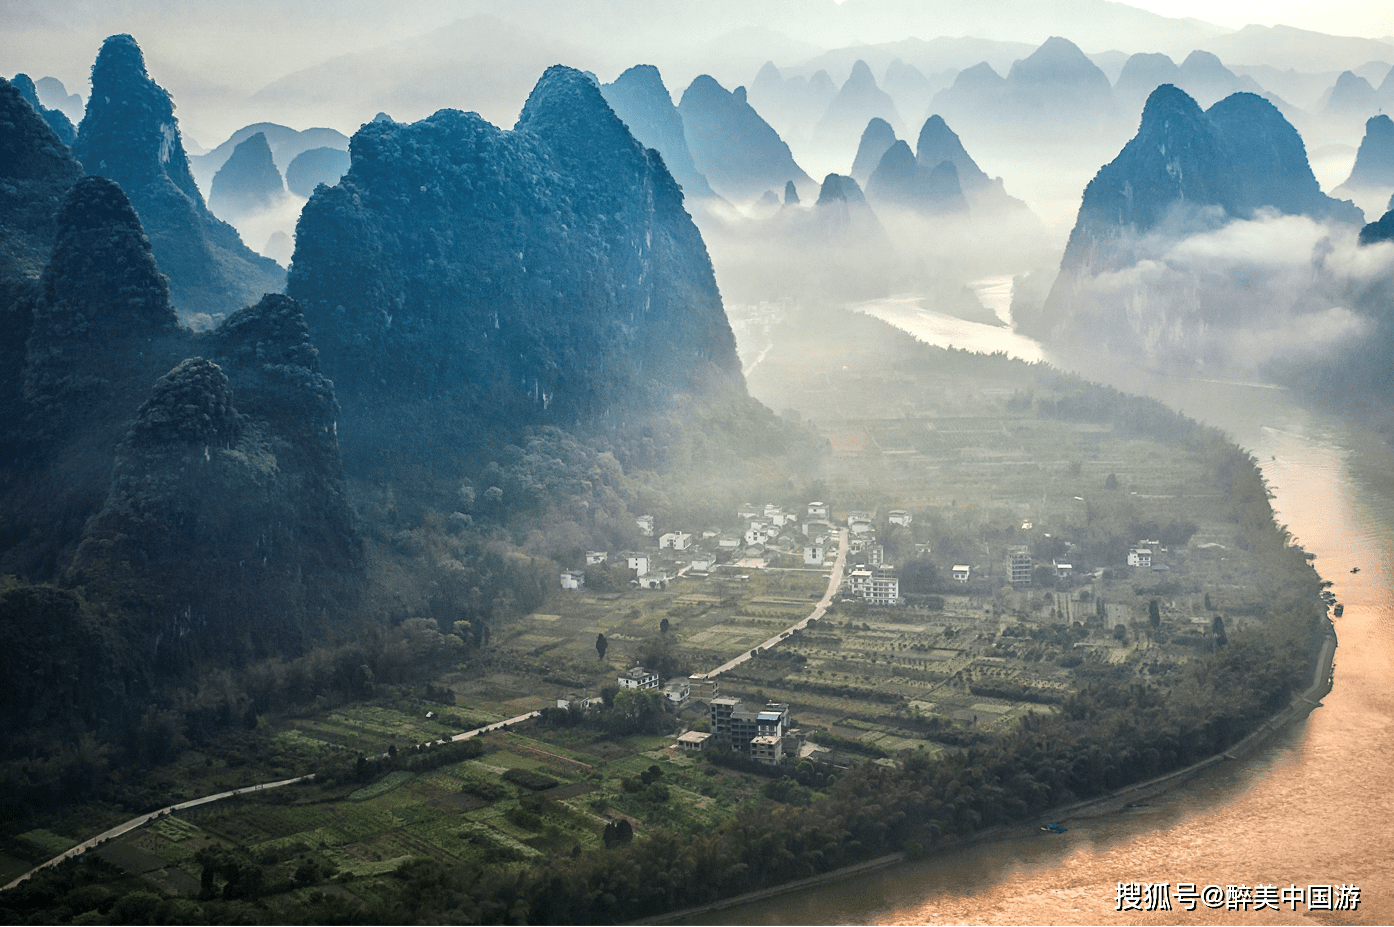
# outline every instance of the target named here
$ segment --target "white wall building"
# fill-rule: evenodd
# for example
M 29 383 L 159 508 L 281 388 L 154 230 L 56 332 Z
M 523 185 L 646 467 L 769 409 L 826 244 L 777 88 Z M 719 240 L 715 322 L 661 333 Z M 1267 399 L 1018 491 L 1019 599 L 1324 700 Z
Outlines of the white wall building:
M 641 667 L 634 667 L 617 676 L 620 688 L 657 689 L 659 681 L 658 674 L 648 671 Z

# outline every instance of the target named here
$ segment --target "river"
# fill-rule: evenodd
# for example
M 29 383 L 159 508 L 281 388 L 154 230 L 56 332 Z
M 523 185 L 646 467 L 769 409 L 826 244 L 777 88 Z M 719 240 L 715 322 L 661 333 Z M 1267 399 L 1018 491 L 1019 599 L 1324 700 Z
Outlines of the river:
M 1334 620 L 1339 638 L 1334 688 L 1319 709 L 1242 761 L 1220 765 L 1135 809 L 1066 821 L 1068 832 L 1059 836 L 1020 830 L 925 860 L 710 914 L 705 921 L 738 924 L 875 924 L 1394 923 L 1394 882 L 1388 871 L 1394 856 L 1394 625 L 1394 452 L 1357 427 L 1306 411 L 1288 391 L 1258 384 L 1192 380 L 1062 363 L 1088 377 L 1158 399 L 1229 434 L 1258 459 L 1274 496 L 1274 511 L 1308 551 L 1346 609 Z M 955 338 L 942 334 L 973 323 L 945 322 L 900 300 L 860 307 L 928 341 L 1037 359 L 1041 348 L 1009 330 L 978 326 Z M 1181 907 L 1174 891 L 1179 884 L 1298 887 L 1304 890 L 1303 902 L 1259 911 Z M 1170 883 L 1172 911 L 1118 911 L 1118 883 Z M 1359 903 L 1354 911 L 1309 910 L 1304 891 L 1311 885 L 1358 885 Z M 988 281 L 978 291 L 989 308 L 1004 295 Z

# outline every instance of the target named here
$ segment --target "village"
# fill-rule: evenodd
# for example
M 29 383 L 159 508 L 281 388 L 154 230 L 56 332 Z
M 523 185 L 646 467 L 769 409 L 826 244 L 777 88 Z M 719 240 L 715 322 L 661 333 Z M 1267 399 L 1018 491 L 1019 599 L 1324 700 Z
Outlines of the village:
M 1107 569 L 1078 571 L 1067 557 L 1037 564 L 1027 543 L 1006 545 L 998 563 L 953 563 L 946 577 L 918 585 L 907 600 L 895 564 L 888 562 L 877 529 L 902 535 L 898 547 L 918 561 L 928 561 L 934 551 L 929 543 L 913 540 L 914 513 L 889 508 L 881 517 L 869 511 L 834 512 L 826 501 L 811 501 L 796 510 L 771 503 L 742 504 L 729 526 L 655 533 L 654 517 L 636 519 L 639 534 L 654 539 L 651 549 L 614 554 L 613 564 L 628 570 L 630 589 L 656 592 L 691 584 L 749 583 L 753 571 L 798 572 L 813 580 L 825 576 L 826 592 L 812 613 L 713 669 L 666 677 L 636 663 L 601 684 L 619 689 L 653 690 L 684 724 L 673 748 L 684 753 L 730 751 L 770 767 L 801 760 L 846 765 L 854 760 L 844 753 L 819 745 L 815 732 L 792 724 L 790 702 L 807 702 L 812 681 L 828 672 L 817 667 L 830 663 L 847 667 L 851 661 L 818 630 L 837 621 L 825 618 L 829 609 L 875 619 L 890 668 L 899 662 L 903 679 L 868 685 L 880 675 L 870 659 L 872 673 L 831 673 L 843 688 L 866 687 L 863 696 L 882 703 L 892 691 L 908 700 L 908 715 L 932 716 L 937 706 L 952 704 L 956 689 L 967 689 L 967 703 L 948 712 L 949 721 L 994 725 L 1023 711 L 1043 710 L 1072 688 L 1076 675 L 1068 672 L 1088 662 L 1114 672 L 1166 673 L 1185 657 L 1164 646 L 1159 605 L 1149 602 L 1148 620 L 1156 623 L 1133 629 L 1134 608 L 1095 597 Z M 1157 539 L 1138 539 L 1126 554 L 1126 577 L 1135 583 L 1172 572 L 1167 546 Z M 723 677 L 734 694 L 759 681 L 793 687 L 781 695 L 788 700 L 753 700 L 722 692 Z M 556 708 L 586 712 L 600 710 L 609 703 L 601 695 L 576 692 L 557 695 Z M 1202 645 L 1215 620 L 1198 612 L 1187 618 L 1182 645 Z M 849 733 L 860 744 L 867 731 L 846 728 L 845 716 L 821 728 L 835 742 Z M 563 570 L 559 586 L 568 593 L 585 589 L 586 569 Z M 982 631 L 945 647 L 943 639 L 961 637 L 954 621 L 993 628 L 990 636 Z M 586 567 L 613 570 L 609 551 L 586 551 Z M 1040 663 L 1049 654 L 1054 664 L 1042 671 Z M 1020 525 L 1021 533 L 1035 528 L 1029 520 Z M 947 702 L 926 701 L 928 691 Z M 875 710 L 860 720 L 874 724 Z M 1037 584 L 1048 588 L 1032 599 Z M 662 634 L 673 626 L 661 618 Z

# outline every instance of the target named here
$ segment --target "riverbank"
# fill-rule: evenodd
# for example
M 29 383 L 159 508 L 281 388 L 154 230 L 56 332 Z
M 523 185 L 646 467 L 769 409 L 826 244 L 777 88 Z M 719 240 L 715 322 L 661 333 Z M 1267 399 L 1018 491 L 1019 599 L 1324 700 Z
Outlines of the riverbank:
M 1226 750 L 1179 770 L 1093 798 L 1050 809 L 1039 821 L 1098 816 L 1114 813 L 1142 799 L 1153 797 L 1194 778 L 1221 763 L 1245 758 L 1282 731 L 1307 717 L 1331 691 L 1337 639 L 1329 618 L 1310 687 L 1292 698 L 1288 706 L 1262 723 L 1258 729 Z M 822 874 L 650 918 L 631 922 L 637 924 L 669 924 L 681 922 L 719 911 L 865 875 L 893 867 L 910 859 L 904 852 L 884 856 Z M 939 856 L 997 837 L 1015 834 L 1023 836 L 1036 832 L 1040 823 L 998 825 L 935 847 L 924 856 Z

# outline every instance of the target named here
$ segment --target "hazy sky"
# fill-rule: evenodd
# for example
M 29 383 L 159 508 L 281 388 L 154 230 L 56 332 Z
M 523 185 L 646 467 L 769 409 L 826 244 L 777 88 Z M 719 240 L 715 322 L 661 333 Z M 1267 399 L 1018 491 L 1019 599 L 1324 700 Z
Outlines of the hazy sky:
M 1331 34 L 1379 38 L 1394 35 L 1394 3 L 1389 0 L 1325 0 L 1321 3 L 1310 0 L 1133 0 L 1128 4 L 1170 17 L 1192 17 L 1230 28 L 1240 28 L 1247 24 L 1272 25 L 1282 24 Z
M 0 0 L 0 73 L 59 76 L 74 91 L 86 95 L 89 68 L 103 37 L 116 32 L 131 32 L 143 46 L 153 76 L 175 95 L 184 133 L 211 147 L 240 125 L 267 118 L 297 124 L 326 124 L 350 132 L 381 108 L 400 118 L 421 118 L 439 104 L 477 110 L 503 125 L 512 121 L 531 81 L 531 74 L 503 104 L 491 104 L 475 76 L 502 79 L 519 57 L 507 43 L 460 43 L 454 58 L 476 61 L 478 74 L 464 81 L 423 71 L 420 82 L 455 80 L 460 91 L 445 102 L 417 109 L 390 96 L 389 76 L 355 73 L 355 84 L 381 83 L 384 97 L 341 112 L 307 97 L 298 110 L 284 94 L 279 102 L 250 97 L 288 75 L 317 66 L 338 55 L 414 41 L 490 3 L 479 0 L 405 0 L 387 5 L 375 0 Z M 779 10 L 766 30 L 716 38 L 720 20 L 706 24 L 684 55 L 659 61 L 674 90 L 705 70 L 733 84 L 748 80 L 766 57 L 785 67 L 796 66 L 827 48 L 878 37 L 818 32 L 815 15 L 802 20 L 789 9 L 827 7 L 829 0 L 764 0 L 752 8 Z M 1168 16 L 1190 16 L 1228 28 L 1279 23 L 1331 34 L 1378 38 L 1394 35 L 1394 0 L 1133 0 L 1129 5 Z M 519 11 L 522 28 L 536 33 L 552 59 L 595 70 L 604 79 L 611 79 L 624 67 L 671 49 L 673 22 L 631 21 L 615 36 L 624 50 L 606 57 L 597 47 L 596 29 L 557 31 L 522 17 L 529 4 L 520 0 L 513 7 L 502 1 L 493 8 Z M 1032 8 L 1053 24 L 984 37 L 1038 42 L 1053 33 L 1072 37 L 1072 12 L 1082 8 L 1079 0 L 1042 0 Z M 1190 48 L 1151 47 L 1145 34 L 1130 44 L 1074 35 L 1088 51 L 1167 51 L 1183 56 Z M 991 22 L 993 8 L 1021 8 L 1021 0 L 980 0 L 976 5 L 945 4 L 947 12 L 976 8 Z M 577 8 L 614 9 L 624 0 L 576 0 Z M 706 2 L 694 0 L 688 6 L 666 7 L 699 18 Z M 336 83 L 323 92 L 353 89 Z M 1335 70 L 1363 62 L 1350 60 Z

